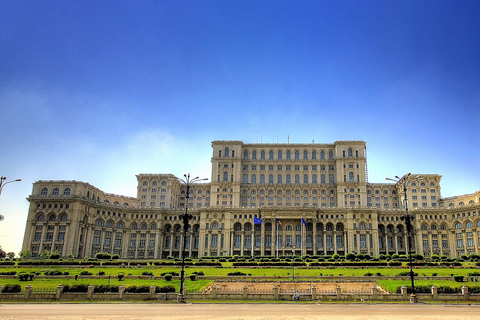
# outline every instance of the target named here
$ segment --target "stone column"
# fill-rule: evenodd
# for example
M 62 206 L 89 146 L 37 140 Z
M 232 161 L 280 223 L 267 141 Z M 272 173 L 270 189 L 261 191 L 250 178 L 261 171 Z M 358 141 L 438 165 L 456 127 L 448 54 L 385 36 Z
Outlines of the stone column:
M 407 288 L 405 285 L 401 287 L 401 292 L 403 299 L 407 299 Z
M 126 289 L 124 285 L 123 284 L 119 286 L 119 299 L 122 300 L 123 300 L 125 292 Z
M 431 288 L 431 291 L 433 300 L 436 300 L 438 296 L 438 289 L 434 284 Z
M 212 299 L 216 299 L 217 297 L 217 289 L 215 285 L 212 285 L 211 287 L 211 291 Z
M 342 291 L 341 293 L 341 288 L 342 287 L 338 286 L 336 288 L 336 295 L 338 299 L 341 299 Z
M 317 300 L 317 291 L 315 285 L 313 285 L 311 289 L 312 300 Z
M 242 296 L 243 300 L 247 300 L 248 294 L 248 288 L 246 285 L 243 287 Z
M 155 300 L 155 295 L 156 287 L 155 285 L 151 285 L 149 288 L 149 298 L 153 300 L 154 298 Z
M 278 300 L 279 298 L 279 287 L 276 285 L 273 289 L 274 296 L 274 300 Z
M 31 298 L 32 293 L 33 289 L 31 285 L 29 284 L 28 284 L 25 289 L 25 299 L 27 300 Z
M 466 300 L 468 299 L 468 287 L 464 285 L 463 287 L 462 285 L 461 292 L 465 301 Z
M 64 287 L 63 285 L 59 285 L 58 287 L 57 285 L 55 297 L 56 300 L 60 300 L 63 293 L 63 289 Z
M 87 294 L 87 299 L 91 300 L 93 299 L 94 287 L 93 285 L 89 285 L 88 287 Z
M 372 299 L 375 300 L 379 299 L 378 298 L 378 291 L 376 286 L 372 286 L 371 291 L 372 295 Z

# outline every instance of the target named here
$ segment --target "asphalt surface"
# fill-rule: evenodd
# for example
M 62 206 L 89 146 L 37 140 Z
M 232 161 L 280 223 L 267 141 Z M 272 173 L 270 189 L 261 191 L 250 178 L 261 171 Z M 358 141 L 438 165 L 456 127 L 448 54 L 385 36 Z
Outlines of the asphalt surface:
M 159 319 L 182 320 L 186 319 L 203 320 L 225 319 L 234 320 L 258 320 L 297 319 L 301 320 L 314 319 L 327 319 L 331 320 L 342 319 L 387 319 L 391 320 L 402 319 L 420 319 L 424 320 L 437 319 L 480 319 L 480 305 L 398 304 L 263 304 L 158 304 L 151 303 L 147 304 L 138 303 L 134 304 L 69 304 L 65 303 L 57 304 L 49 304 L 0 304 L 0 320 L 42 320 L 47 319 L 100 320 L 115 319 L 144 320 Z

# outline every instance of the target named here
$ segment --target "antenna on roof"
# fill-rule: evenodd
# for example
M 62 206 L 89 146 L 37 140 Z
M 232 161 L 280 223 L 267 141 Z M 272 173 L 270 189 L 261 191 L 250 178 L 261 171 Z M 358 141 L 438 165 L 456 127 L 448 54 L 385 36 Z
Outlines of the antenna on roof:
M 289 143 L 289 134 L 287 138 L 288 140 L 287 139 L 288 142 L 286 143 Z

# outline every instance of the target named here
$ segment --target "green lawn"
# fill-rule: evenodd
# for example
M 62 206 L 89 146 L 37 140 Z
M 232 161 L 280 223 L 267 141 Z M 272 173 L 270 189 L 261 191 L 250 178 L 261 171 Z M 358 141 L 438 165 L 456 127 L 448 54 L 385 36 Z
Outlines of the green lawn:
M 19 281 L 18 278 L 8 279 L 0 275 L 0 284 L 4 286 L 8 284 L 19 284 L 23 287 L 30 283 L 33 287 L 47 288 L 54 288 L 60 284 L 65 285 L 82 284 L 105 285 L 109 284 L 113 285 L 138 286 L 150 285 L 154 284 L 160 286 L 173 285 L 179 292 L 180 280 L 176 277 L 170 281 L 165 280 L 159 274 L 174 272 L 180 273 L 181 267 L 154 267 L 150 266 L 129 268 L 111 267 L 78 268 L 53 266 L 49 267 L 7 267 L 0 267 L 0 273 L 12 271 L 29 273 L 34 272 L 43 276 L 46 270 L 56 270 L 62 272 L 69 272 L 69 280 L 62 277 L 51 276 L 47 279 L 40 279 L 36 277 L 31 281 Z M 391 280 L 387 278 L 410 271 L 408 268 L 394 267 L 386 267 L 382 268 L 374 267 L 370 268 L 364 267 L 349 267 L 335 268 L 331 267 L 313 268 L 295 267 L 295 276 L 297 281 L 301 281 L 303 277 L 314 277 L 318 280 L 322 280 L 321 276 L 364 276 L 368 273 L 375 275 L 380 274 L 386 278 L 377 282 L 387 290 L 394 291 L 403 285 L 410 285 L 409 280 Z M 224 267 L 195 267 L 191 266 L 186 268 L 186 287 L 194 291 L 201 289 L 214 281 L 200 278 L 194 281 L 189 280 L 189 275 L 195 272 L 203 272 L 206 277 L 219 277 L 226 276 L 232 272 L 242 272 L 251 277 L 230 277 L 235 279 L 250 280 L 260 279 L 265 276 L 269 277 L 276 276 L 281 281 L 292 276 L 292 267 L 266 267 L 246 268 L 226 267 L 228 263 L 224 263 Z M 439 276 L 464 275 L 478 271 L 478 268 L 428 268 L 415 268 L 415 272 L 420 276 L 431 276 L 435 273 Z M 416 284 L 428 286 L 432 285 L 459 288 L 464 284 L 453 281 L 428 280 L 416 280 Z M 87 271 L 95 275 L 103 271 L 108 278 L 90 278 L 81 275 L 77 281 L 73 279 L 75 275 L 79 275 L 83 271 Z M 157 279 L 146 277 L 139 278 L 143 272 L 151 272 Z M 124 281 L 118 281 L 117 276 L 120 272 L 125 274 Z M 467 286 L 474 286 L 474 282 L 467 282 Z

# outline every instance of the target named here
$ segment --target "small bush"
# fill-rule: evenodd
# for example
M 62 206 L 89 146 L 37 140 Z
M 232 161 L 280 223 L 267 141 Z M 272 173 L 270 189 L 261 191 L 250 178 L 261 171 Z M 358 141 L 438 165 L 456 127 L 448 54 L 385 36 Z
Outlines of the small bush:
M 164 277 L 166 281 L 171 281 L 173 277 L 171 274 L 166 274 Z
M 91 272 L 87 271 L 84 271 L 80 272 L 80 275 L 93 275 Z
M 21 291 L 21 286 L 17 284 L 9 284 L 5 285 L 2 292 L 5 293 L 20 293 Z
M 82 284 L 78 284 L 80 285 L 74 285 L 68 286 L 70 285 L 65 285 L 63 289 L 63 292 L 73 292 L 84 293 L 88 292 L 88 285 Z
M 157 293 L 175 293 L 175 288 L 172 286 L 168 286 L 158 287 L 157 285 L 155 293 L 156 292 Z

